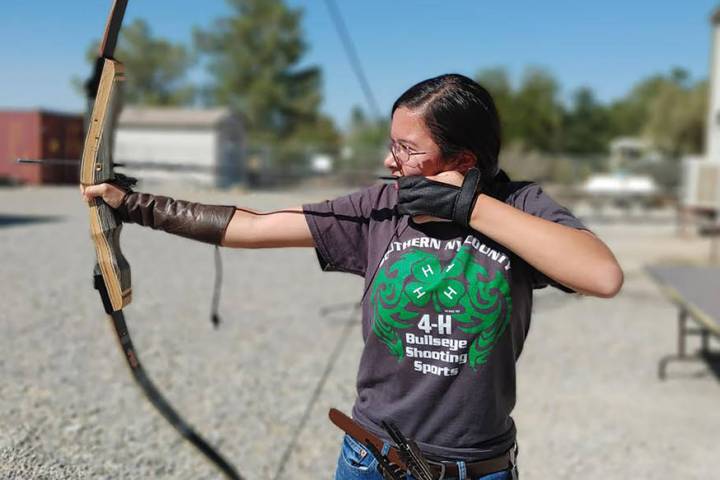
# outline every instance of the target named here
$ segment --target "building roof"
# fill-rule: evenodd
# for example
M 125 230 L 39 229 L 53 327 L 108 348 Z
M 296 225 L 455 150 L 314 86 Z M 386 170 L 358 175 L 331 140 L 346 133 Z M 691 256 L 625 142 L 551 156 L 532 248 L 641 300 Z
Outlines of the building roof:
M 642 138 L 629 136 L 622 136 L 614 138 L 610 142 L 610 150 L 613 151 L 620 149 L 626 149 L 645 150 L 651 147 L 650 143 Z
M 216 125 L 226 118 L 232 115 L 230 109 L 226 108 L 199 109 L 168 107 L 134 107 L 130 106 L 123 109 L 118 120 L 118 126 L 165 126 L 188 127 L 212 127 Z
M 30 107 L 28 108 L 16 108 L 0 109 L 0 114 L 21 115 L 40 115 L 62 117 L 69 117 L 74 118 L 78 117 L 82 118 L 84 112 L 79 112 L 54 110 L 36 107 Z

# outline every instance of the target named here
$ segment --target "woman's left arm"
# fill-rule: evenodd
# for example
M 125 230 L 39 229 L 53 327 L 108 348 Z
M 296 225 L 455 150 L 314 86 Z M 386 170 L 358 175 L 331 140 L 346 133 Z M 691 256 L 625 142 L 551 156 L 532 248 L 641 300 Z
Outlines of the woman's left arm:
M 489 237 L 513 251 L 538 270 L 554 280 L 582 294 L 607 298 L 615 296 L 621 289 L 624 278 L 623 272 L 615 257 L 608 247 L 591 232 L 570 227 L 534 216 L 495 199 L 487 195 L 480 194 L 469 218 L 471 228 Z

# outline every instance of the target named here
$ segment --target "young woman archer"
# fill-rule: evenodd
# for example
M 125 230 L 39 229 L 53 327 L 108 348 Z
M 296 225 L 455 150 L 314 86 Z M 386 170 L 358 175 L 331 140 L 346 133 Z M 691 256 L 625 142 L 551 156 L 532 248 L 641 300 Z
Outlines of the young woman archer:
M 617 294 L 623 283 L 623 271 L 607 246 L 565 208 L 552 200 L 537 183 L 511 181 L 499 167 L 500 123 L 493 99 L 483 87 L 463 75 L 449 74 L 422 81 L 405 92 L 393 105 L 389 151 L 384 164 L 398 182 L 379 184 L 335 199 L 267 214 L 230 206 L 210 206 L 128 191 L 109 184 L 85 187 L 84 198 L 102 197 L 124 220 L 210 243 L 236 248 L 314 247 L 323 269 L 352 273 L 366 277 L 362 306 L 363 351 L 357 377 L 357 396 L 352 413 L 354 420 L 390 447 L 390 439 L 381 426 L 382 420 L 392 420 L 405 435 L 415 440 L 425 456 L 446 466 L 446 478 L 463 480 L 517 478 L 515 463 L 516 427 L 510 415 L 516 400 L 515 364 L 521 352 L 530 324 L 534 289 L 550 285 L 570 293 L 609 298 Z M 338 461 L 335 479 L 380 479 L 376 457 L 346 434 Z

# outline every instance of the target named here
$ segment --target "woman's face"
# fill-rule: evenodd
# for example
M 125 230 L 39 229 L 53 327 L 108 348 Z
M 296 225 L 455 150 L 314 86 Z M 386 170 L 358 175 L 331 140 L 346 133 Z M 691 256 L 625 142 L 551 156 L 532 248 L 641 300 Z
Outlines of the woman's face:
M 384 161 L 384 166 L 389 169 L 392 175 L 399 176 L 433 176 L 443 171 L 442 157 L 440 149 L 432 139 L 431 135 L 420 113 L 401 106 L 395 110 L 392 118 L 390 140 L 391 145 Z

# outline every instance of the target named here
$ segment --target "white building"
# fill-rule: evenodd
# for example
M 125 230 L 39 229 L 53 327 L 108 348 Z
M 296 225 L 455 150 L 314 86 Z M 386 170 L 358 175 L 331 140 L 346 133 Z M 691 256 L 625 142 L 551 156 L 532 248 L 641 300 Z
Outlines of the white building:
M 186 183 L 207 187 L 225 187 L 242 181 L 244 176 L 244 157 L 243 153 L 244 135 L 241 119 L 226 108 L 206 109 L 125 107 L 120 115 L 117 124 L 114 148 L 114 162 L 127 164 L 123 172 L 140 178 L 144 181 Z
M 720 56 L 720 7 L 711 15 L 712 33 L 711 55 L 710 62 L 710 79 L 708 116 L 706 126 L 706 147 L 705 152 L 707 157 L 712 161 L 720 161 Z
M 682 205 L 691 210 L 696 210 L 714 213 L 720 212 L 720 7 L 711 15 L 712 33 L 711 55 L 710 62 L 709 102 L 708 115 L 706 123 L 706 138 L 704 155 L 687 157 L 683 161 Z
M 610 157 L 610 170 L 613 171 L 625 170 L 639 164 L 659 162 L 661 158 L 659 154 L 649 141 L 640 138 L 624 136 L 625 137 L 617 137 L 612 140 L 609 145 Z

